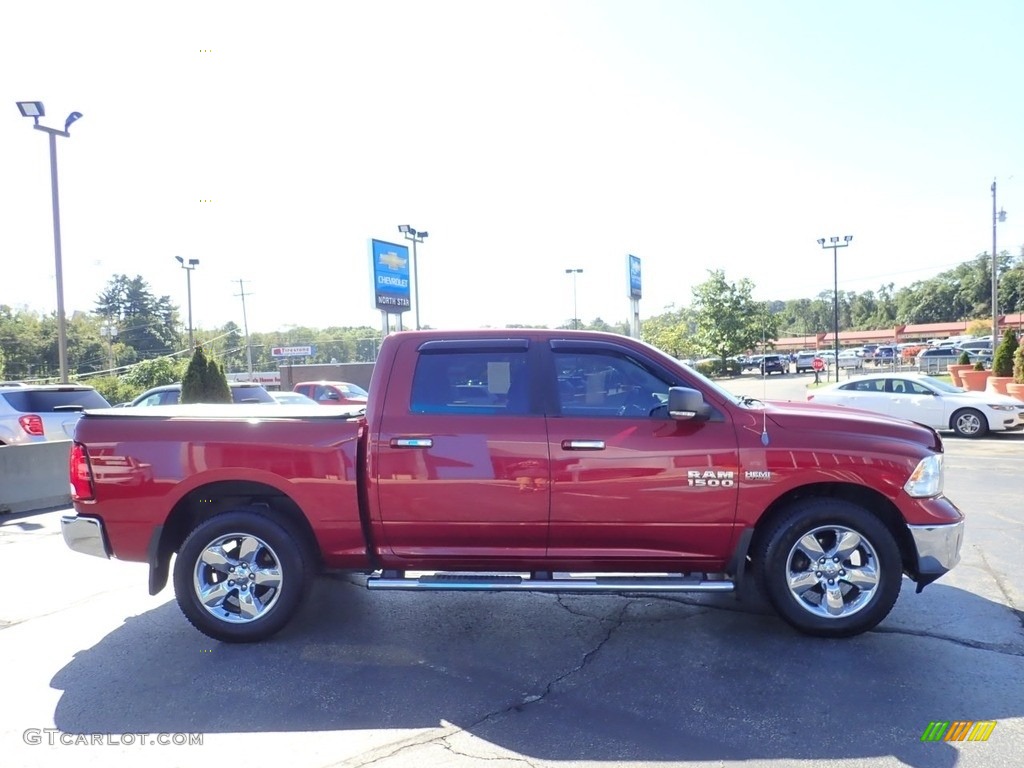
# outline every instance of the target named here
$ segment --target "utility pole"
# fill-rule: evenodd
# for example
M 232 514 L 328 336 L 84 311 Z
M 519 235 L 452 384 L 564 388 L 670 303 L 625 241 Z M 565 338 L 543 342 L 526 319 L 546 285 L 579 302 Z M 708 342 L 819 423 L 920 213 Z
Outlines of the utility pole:
M 118 334 L 118 330 L 116 325 L 111 320 L 107 320 L 100 328 L 101 335 L 108 340 L 109 362 L 109 369 L 112 376 L 116 367 L 113 344 L 113 340 Z
M 240 296 L 242 300 L 243 318 L 243 323 L 247 356 L 247 364 L 248 372 L 251 379 L 253 372 L 253 367 L 251 345 L 249 339 L 245 301 L 246 293 L 244 287 L 244 282 L 240 277 L 238 280 L 240 287 L 240 293 L 235 296 Z M 253 295 L 251 293 L 247 295 Z
M 995 350 L 999 343 L 998 280 L 997 234 L 997 222 L 1002 222 L 1006 220 L 1006 213 L 1003 209 L 997 212 L 996 199 L 997 185 L 994 179 L 991 186 L 992 200 L 992 229 L 991 284 L 992 332 L 992 349 Z

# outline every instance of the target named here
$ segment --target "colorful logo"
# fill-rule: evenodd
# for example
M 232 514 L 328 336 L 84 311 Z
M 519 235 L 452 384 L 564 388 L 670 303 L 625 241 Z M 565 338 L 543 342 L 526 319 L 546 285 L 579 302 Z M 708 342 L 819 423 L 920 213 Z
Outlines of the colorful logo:
M 924 742 L 947 741 L 987 741 L 996 725 L 996 721 L 931 721 L 922 735 L 920 740 Z

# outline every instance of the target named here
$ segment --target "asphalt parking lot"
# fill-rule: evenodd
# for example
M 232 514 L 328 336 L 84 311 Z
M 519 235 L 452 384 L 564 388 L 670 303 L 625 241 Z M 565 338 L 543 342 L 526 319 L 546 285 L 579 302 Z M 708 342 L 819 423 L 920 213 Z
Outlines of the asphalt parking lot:
M 217 762 L 320 766 L 723 766 L 1019 766 L 1024 752 L 1024 579 L 1018 566 L 1022 549 L 1024 434 L 947 441 L 947 494 L 969 515 L 961 565 L 917 596 L 908 580 L 893 612 L 876 630 L 849 640 L 817 640 L 796 634 L 757 602 L 724 595 L 659 597 L 368 593 L 356 579 L 321 579 L 300 618 L 270 642 L 248 646 L 214 644 L 187 625 L 169 591 L 147 596 L 145 566 L 80 556 L 66 549 L 58 532 L 59 511 L 0 519 L 0 658 L 4 696 L 0 697 L 0 764 L 15 766 L 59 766 L 97 761 L 109 766 L 175 766 Z M 921 742 L 924 729 L 934 721 L 996 721 L 988 742 Z M 723 384 L 751 396 L 801 400 L 808 375 L 770 379 L 743 377 Z M 155 744 L 157 734 L 200 734 L 203 744 Z

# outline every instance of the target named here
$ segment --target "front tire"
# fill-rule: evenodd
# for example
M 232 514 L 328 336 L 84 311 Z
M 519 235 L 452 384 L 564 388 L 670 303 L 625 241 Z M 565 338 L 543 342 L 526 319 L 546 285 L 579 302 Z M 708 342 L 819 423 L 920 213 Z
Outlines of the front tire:
M 262 513 L 254 510 L 236 510 L 217 515 L 202 522 L 187 537 L 176 558 L 174 566 L 174 586 L 177 602 L 188 620 L 199 631 L 216 640 L 237 643 L 261 641 L 273 635 L 285 626 L 300 606 L 312 578 L 310 563 L 302 547 L 286 527 Z
M 959 437 L 968 438 L 979 438 L 985 436 L 989 430 L 987 420 L 981 412 L 971 408 L 967 408 L 955 412 L 952 417 L 950 426 Z
M 759 577 L 767 597 L 780 616 L 793 627 L 807 634 L 822 637 L 847 637 L 871 630 L 889 614 L 899 594 L 902 578 L 902 567 L 899 549 L 893 535 L 881 521 L 861 506 L 841 499 L 816 498 L 795 503 L 768 531 L 755 555 Z

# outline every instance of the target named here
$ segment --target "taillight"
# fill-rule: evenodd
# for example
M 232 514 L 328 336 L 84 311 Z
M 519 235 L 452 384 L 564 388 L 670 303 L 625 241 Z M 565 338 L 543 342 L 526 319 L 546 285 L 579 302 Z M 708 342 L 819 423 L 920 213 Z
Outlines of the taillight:
M 75 442 L 72 446 L 69 459 L 70 481 L 72 500 L 90 501 L 94 498 L 91 469 L 85 445 Z
M 39 415 L 33 414 L 20 416 L 18 421 L 24 431 L 31 436 L 44 436 L 44 429 L 42 419 Z

